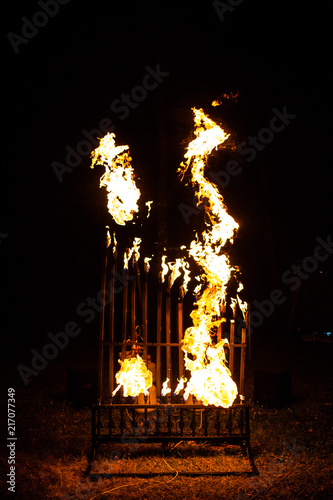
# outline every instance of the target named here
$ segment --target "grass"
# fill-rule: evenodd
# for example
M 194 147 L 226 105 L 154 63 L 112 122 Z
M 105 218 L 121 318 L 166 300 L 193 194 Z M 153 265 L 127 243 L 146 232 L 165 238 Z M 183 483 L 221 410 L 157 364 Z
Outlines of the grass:
M 17 421 L 18 433 L 16 466 L 18 498 L 22 500 L 40 499 L 69 500 L 75 499 L 90 500 L 100 500 L 110 498 L 143 499 L 214 499 L 221 498 L 241 500 L 258 498 L 265 499 L 326 499 L 333 497 L 332 478 L 332 401 L 328 398 L 332 380 L 328 377 L 317 379 L 317 371 L 295 366 L 296 378 L 293 403 L 289 406 L 279 409 L 267 409 L 257 404 L 252 404 L 251 421 L 251 445 L 260 476 L 238 475 L 188 477 L 179 474 L 188 471 L 251 471 L 249 463 L 242 455 L 238 447 L 228 445 L 221 447 L 184 442 L 163 450 L 160 445 L 102 445 L 99 454 L 93 463 L 91 473 L 118 473 L 153 472 L 162 474 L 150 478 L 128 477 L 115 477 L 93 480 L 84 476 L 88 463 L 87 453 L 90 449 L 90 408 L 77 409 L 65 403 L 65 371 L 60 372 L 56 366 L 42 373 L 27 387 L 17 385 Z M 7 456 L 5 452 L 1 458 L 2 478 L 1 491 L 6 492 Z

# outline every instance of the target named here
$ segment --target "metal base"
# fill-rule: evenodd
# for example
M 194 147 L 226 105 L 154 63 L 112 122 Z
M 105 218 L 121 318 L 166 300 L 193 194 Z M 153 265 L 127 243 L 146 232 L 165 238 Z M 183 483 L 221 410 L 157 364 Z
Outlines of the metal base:
M 249 406 L 245 404 L 238 404 L 228 408 L 201 405 L 173 404 L 140 405 L 136 404 L 101 404 L 92 406 L 92 461 L 95 457 L 98 445 L 102 443 L 142 444 L 159 443 L 166 446 L 170 443 L 176 443 L 182 441 L 204 442 L 209 444 L 218 445 L 226 443 L 240 446 L 243 453 L 247 456 L 254 474 L 259 474 L 252 457 L 250 443 Z M 132 475 L 139 477 L 150 477 L 155 473 L 120 473 L 111 476 L 119 476 Z M 222 475 L 231 473 L 210 473 L 186 472 L 179 475 Z

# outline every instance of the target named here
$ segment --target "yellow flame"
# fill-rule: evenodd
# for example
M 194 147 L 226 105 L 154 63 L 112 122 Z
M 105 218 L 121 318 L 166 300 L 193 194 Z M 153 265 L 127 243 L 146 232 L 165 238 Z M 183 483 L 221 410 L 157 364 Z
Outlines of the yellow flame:
M 182 377 L 181 377 L 175 390 L 175 395 L 178 395 L 179 394 L 181 390 L 183 390 L 185 386 L 186 378 Z
M 107 249 L 110 246 L 111 242 L 111 237 L 109 229 L 109 226 L 106 226 L 107 232 L 106 243 Z
M 190 276 L 190 271 L 189 264 L 188 262 L 183 260 L 183 267 L 184 275 L 182 289 L 183 287 L 183 293 L 186 294 L 188 290 L 188 285 L 191 279 Z
M 113 248 L 112 250 L 114 255 L 116 255 L 117 251 L 117 242 L 115 232 L 113 234 Z
M 131 158 L 128 150 L 130 146 L 116 146 L 114 133 L 107 133 L 100 141 L 100 145 L 91 153 L 92 159 L 91 169 L 97 164 L 105 165 L 105 172 L 100 180 L 100 187 L 106 187 L 108 199 L 108 209 L 117 224 L 124 225 L 128 221 L 132 220 L 134 213 L 138 211 L 138 201 L 140 196 L 140 192 L 135 183 L 133 176 L 134 171 L 131 165 Z
M 228 256 L 224 253 L 224 248 L 227 241 L 233 242 L 233 236 L 238 227 L 237 222 L 228 214 L 221 195 L 215 185 L 206 179 L 204 173 L 208 154 L 229 137 L 223 129 L 205 115 L 202 110 L 193 109 L 195 126 L 195 139 L 189 144 L 185 157 L 185 162 L 180 165 L 179 172 L 184 177 L 186 171 L 190 166 L 190 180 L 195 189 L 198 203 L 204 203 L 206 216 L 206 230 L 191 243 L 189 253 L 202 269 L 199 286 L 195 288 L 195 293 L 202 292 L 191 315 L 193 325 L 185 331 L 182 348 L 185 354 L 185 366 L 191 373 L 191 377 L 186 386 L 184 393 L 185 400 L 191 393 L 205 405 L 212 404 L 217 406 L 230 407 L 237 395 L 237 388 L 226 365 L 224 346 L 228 341 L 223 340 L 214 346 L 211 335 L 222 320 L 221 315 L 224 306 L 226 294 L 226 286 L 234 269 L 230 265 Z
M 168 384 L 170 381 L 168 377 L 165 382 L 162 385 L 161 395 L 164 396 L 165 396 L 170 393 L 171 393 L 171 389 L 168 386 Z
M 184 258 L 177 258 L 175 262 L 171 262 L 168 264 L 171 272 L 170 281 L 170 285 L 172 286 L 176 279 L 181 276 L 181 270 L 183 270 L 184 274 L 184 282 L 183 287 L 187 289 L 187 285 L 190 280 L 189 276 L 190 274 L 189 266 L 188 262 L 186 262 Z
M 166 260 L 167 256 L 165 255 L 163 255 L 162 258 L 161 266 L 162 268 L 160 273 L 161 281 L 163 284 L 165 280 L 165 277 L 167 274 L 169 270 L 167 263 L 166 265 Z
M 230 94 L 225 93 L 220 96 L 211 103 L 214 107 L 221 105 L 223 102 L 223 100 L 237 100 L 237 98 L 239 94 L 239 92 L 233 93 L 234 92 L 228 93 Z
M 146 273 L 148 273 L 150 269 L 150 262 L 152 259 L 152 257 L 145 257 L 144 260 L 144 269 Z
M 187 399 L 190 393 L 194 395 L 203 405 L 212 405 L 226 407 L 230 407 L 233 403 L 238 393 L 236 385 L 232 379 L 230 371 L 225 364 L 225 356 L 223 344 L 227 341 L 223 340 L 215 346 L 208 345 L 204 352 L 206 359 L 201 359 L 200 363 L 196 361 L 188 363 L 188 367 L 191 367 L 191 380 L 187 383 L 183 398 Z
M 148 207 L 147 219 L 149 216 L 151 211 L 151 207 L 153 203 L 153 201 L 148 201 L 144 204 Z
M 238 294 L 238 292 L 242 291 L 244 288 L 243 284 L 240 281 L 237 291 L 237 299 L 240 310 L 241 309 L 243 316 L 244 320 L 246 317 L 246 313 L 248 309 L 248 305 L 247 302 L 241 300 Z
M 130 396 L 135 397 L 142 393 L 148 395 L 149 388 L 152 386 L 153 380 L 152 372 L 147 367 L 142 358 L 137 353 L 137 356 L 125 359 L 124 361 L 118 360 L 121 366 L 120 370 L 116 374 L 116 380 L 118 384 L 117 388 L 113 391 L 112 396 L 116 394 L 121 387 L 123 387 L 124 397 Z
M 137 237 L 135 237 L 133 241 L 133 245 L 132 248 L 126 250 L 124 254 L 124 269 L 128 269 L 128 265 L 131 258 L 133 258 L 133 262 L 138 262 L 140 255 L 139 250 L 142 239 Z

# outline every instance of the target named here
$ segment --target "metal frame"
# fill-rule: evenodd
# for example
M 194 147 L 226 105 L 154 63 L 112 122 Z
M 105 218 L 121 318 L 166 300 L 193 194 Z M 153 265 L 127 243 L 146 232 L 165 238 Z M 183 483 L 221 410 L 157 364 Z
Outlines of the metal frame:
M 227 408 L 200 405 L 174 404 L 145 405 L 131 404 L 117 404 L 113 405 L 92 405 L 92 459 L 96 458 L 96 451 L 101 443 L 141 444 L 160 443 L 165 446 L 170 443 L 176 443 L 181 441 L 202 442 L 217 445 L 228 444 L 239 445 L 250 462 L 252 473 L 259 473 L 254 463 L 250 446 L 250 429 L 249 406 L 245 404 L 237 404 Z M 193 471 L 193 475 L 198 475 L 197 471 Z M 224 475 L 222 471 L 215 475 Z M 192 475 L 188 471 L 185 475 Z M 150 474 L 144 473 L 145 477 Z
M 99 342 L 98 405 L 92 405 L 92 457 L 94 458 L 99 444 L 119 442 L 158 443 L 166 444 L 171 442 L 188 441 L 201 441 L 219 444 L 226 443 L 240 445 L 251 464 L 252 472 L 257 473 L 250 449 L 250 424 L 249 407 L 241 397 L 229 408 L 206 406 L 199 404 L 179 404 L 180 399 L 170 394 L 164 397 L 160 396 L 162 381 L 173 374 L 174 379 L 186 375 L 181 347 L 184 330 L 184 296 L 182 288 L 176 289 L 171 287 L 168 281 L 162 283 L 160 278 L 150 278 L 147 268 L 141 273 L 137 262 L 132 262 L 131 268 L 125 272 L 121 294 L 117 293 L 117 256 L 115 252 L 111 254 L 112 244 L 106 248 L 102 286 L 104 290 L 108 289 L 110 300 L 108 304 L 103 303 Z M 157 404 L 137 404 L 139 399 L 133 400 L 131 405 L 118 393 L 121 404 L 113 404 L 112 393 L 115 387 L 115 366 L 118 353 L 125 359 L 128 339 L 142 348 L 142 357 L 148 364 L 148 352 L 152 352 L 156 365 L 156 381 Z M 247 331 L 249 331 L 249 311 L 240 333 L 236 331 L 237 306 L 235 306 L 231 317 L 216 330 L 216 342 L 227 336 L 229 342 L 229 368 L 233 378 L 238 384 L 239 394 L 244 396 L 245 384 L 245 363 Z M 153 296 L 153 306 L 156 307 L 155 324 L 148 320 L 148 297 Z M 137 342 L 136 335 L 137 322 L 141 329 L 141 341 Z M 148 282 L 153 282 L 155 293 L 149 291 Z M 122 321 L 120 326 L 115 324 L 115 318 Z M 202 419 L 203 425 L 198 426 L 198 418 Z M 214 426 L 211 421 L 212 414 L 216 420 Z M 155 429 L 149 427 L 154 420 Z

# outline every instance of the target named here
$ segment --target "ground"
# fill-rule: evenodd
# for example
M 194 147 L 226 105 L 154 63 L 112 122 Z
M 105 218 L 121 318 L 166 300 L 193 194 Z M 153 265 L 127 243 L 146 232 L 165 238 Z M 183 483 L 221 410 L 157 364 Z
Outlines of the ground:
M 253 389 L 253 370 L 266 367 L 268 356 L 264 359 L 261 348 L 252 349 L 252 359 L 248 361 L 247 386 L 248 400 L 251 404 L 251 446 L 260 475 L 252 476 L 249 464 L 236 446 L 214 447 L 203 444 L 181 443 L 168 450 L 163 450 L 160 445 L 153 445 L 101 447 L 100 453 L 92 464 L 92 473 L 106 473 L 108 477 L 94 479 L 85 477 L 90 449 L 90 407 L 78 409 L 66 402 L 66 374 L 73 362 L 73 351 L 65 352 L 42 372 L 26 387 L 20 383 L 13 369 L 5 378 L 15 380 L 17 433 L 16 456 L 16 490 L 20 499 L 88 500 L 112 498 L 141 499 L 193 498 L 212 499 L 222 498 L 242 500 L 250 498 L 317 499 L 332 498 L 332 401 L 330 392 L 332 385 L 331 360 L 332 344 L 299 341 L 284 343 L 282 351 L 275 350 L 276 358 L 283 352 L 285 366 L 291 366 L 293 394 L 292 403 L 281 408 L 267 408 L 252 401 Z M 233 473 L 219 476 L 186 477 L 179 473 L 189 471 L 221 471 Z M 112 473 L 135 473 L 136 471 L 162 473 L 150 478 L 138 478 L 134 476 L 110 477 Z M 8 472 L 8 452 L 1 456 L 2 479 L 1 490 L 11 496 L 3 479 Z

